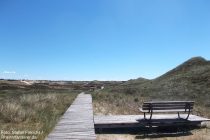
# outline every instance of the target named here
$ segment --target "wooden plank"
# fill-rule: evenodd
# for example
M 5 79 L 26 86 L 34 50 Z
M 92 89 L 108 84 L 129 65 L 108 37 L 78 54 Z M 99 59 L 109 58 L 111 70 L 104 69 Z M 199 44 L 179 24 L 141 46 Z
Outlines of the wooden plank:
M 50 133 L 46 139 L 47 140 L 61 140 L 65 139 L 78 140 L 96 140 L 95 130 L 94 125 L 93 116 L 92 99 L 91 95 L 82 93 L 80 94 L 79 94 L 72 104 L 67 110 L 55 127 L 53 131 Z
M 147 102 L 143 102 L 146 104 L 155 103 L 159 104 L 157 103 L 194 103 L 194 101 L 151 101 Z
M 188 120 L 178 119 L 177 114 L 155 114 L 157 115 L 153 115 L 153 117 L 152 122 L 145 120 L 143 115 L 125 115 L 107 116 L 94 116 L 95 129 L 96 128 L 108 128 L 127 127 L 139 127 L 151 125 L 151 123 L 152 123 L 153 126 L 164 126 L 181 125 L 186 124 L 190 125 L 195 124 L 199 124 L 203 121 L 210 121 L 210 119 L 209 119 L 194 115 L 190 115 Z M 185 118 L 188 115 L 186 114 L 181 114 L 181 117 Z M 149 115 L 146 116 L 149 118 Z
M 181 112 L 185 111 L 183 112 L 188 112 L 189 109 L 177 108 L 155 108 L 153 109 L 152 107 L 152 111 L 155 112 L 160 112 L 158 111 L 163 112 L 161 111 L 168 112 L 179 112 L 180 111 Z M 144 108 L 143 110 L 145 110 Z M 149 108 L 148 110 L 150 110 Z M 192 110 L 192 109 L 191 108 L 191 110 Z
M 170 110 L 177 109 L 186 109 L 184 108 L 189 109 L 193 109 L 193 107 L 189 107 L 187 108 L 183 106 L 166 106 L 164 107 L 151 107 L 152 110 L 168 110 L 172 109 Z M 150 107 L 143 107 L 143 110 L 147 110 L 151 108 Z
M 171 112 L 188 112 L 188 108 L 187 110 L 183 109 L 175 109 L 171 110 L 153 110 L 153 112 L 158 112 L 156 113 L 160 112 L 158 113 Z M 142 112 L 149 113 L 149 110 L 144 110 L 140 108 L 139 110 Z
M 155 107 L 162 107 L 169 106 L 167 107 L 179 106 L 186 107 L 186 104 L 155 104 L 157 105 L 153 104 L 149 105 L 151 104 L 143 104 L 142 108 L 143 107 L 152 107 L 150 106 Z M 188 106 L 193 106 L 193 104 L 189 104 Z

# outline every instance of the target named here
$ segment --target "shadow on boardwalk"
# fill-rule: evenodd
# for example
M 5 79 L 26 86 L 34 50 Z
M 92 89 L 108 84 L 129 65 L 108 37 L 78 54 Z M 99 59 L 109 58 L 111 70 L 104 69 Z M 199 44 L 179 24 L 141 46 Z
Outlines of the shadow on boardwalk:
M 178 137 L 194 135 L 190 132 L 193 130 L 199 129 L 201 127 L 195 126 L 176 126 L 172 127 L 166 126 L 162 126 L 164 127 L 157 127 L 151 128 L 147 127 L 131 128 L 110 128 L 96 129 L 96 134 L 127 134 L 136 135 L 135 139 L 152 138 L 156 138 L 173 137 Z

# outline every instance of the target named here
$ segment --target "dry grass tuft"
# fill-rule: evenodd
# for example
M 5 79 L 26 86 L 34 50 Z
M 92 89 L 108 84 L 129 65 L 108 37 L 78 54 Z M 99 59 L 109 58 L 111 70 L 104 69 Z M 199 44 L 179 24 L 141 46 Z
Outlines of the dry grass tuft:
M 13 130 L 20 131 L 24 130 L 33 131 L 43 131 L 43 133 L 37 137 L 39 138 L 37 139 L 44 139 L 45 136 L 52 130 L 59 118 L 65 111 L 70 105 L 76 96 L 76 94 L 74 93 L 67 93 L 69 92 L 63 93 L 64 92 L 58 93 L 44 93 L 46 92 L 40 93 L 35 93 L 31 93 L 23 94 L 19 96 L 12 96 L 8 98 L 5 98 L 0 104 L 0 130 L 6 130 L 10 131 Z

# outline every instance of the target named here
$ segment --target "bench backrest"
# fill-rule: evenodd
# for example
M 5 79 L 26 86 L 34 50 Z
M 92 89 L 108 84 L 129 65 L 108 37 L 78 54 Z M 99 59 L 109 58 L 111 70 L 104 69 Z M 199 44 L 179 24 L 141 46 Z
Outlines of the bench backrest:
M 144 102 L 142 108 L 144 110 L 174 110 L 183 109 L 187 110 L 188 109 L 192 110 L 193 108 L 194 102 L 192 101 L 155 101 L 151 102 Z

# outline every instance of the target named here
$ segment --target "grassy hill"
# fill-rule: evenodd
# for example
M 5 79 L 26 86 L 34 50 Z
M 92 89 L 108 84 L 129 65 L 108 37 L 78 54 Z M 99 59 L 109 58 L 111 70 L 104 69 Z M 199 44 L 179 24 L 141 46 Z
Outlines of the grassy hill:
M 134 80 L 130 80 L 120 85 L 113 87 L 107 87 L 102 91 L 100 91 L 93 93 L 94 100 L 94 104 L 96 111 L 95 113 L 110 114 L 139 114 L 138 108 L 142 103 L 143 101 L 154 100 L 193 100 L 196 102 L 194 112 L 192 113 L 210 117 L 210 82 L 210 62 L 201 57 L 194 57 L 173 69 L 161 76 L 155 79 L 151 80 L 141 78 Z M 102 106 L 99 105 L 102 104 Z

